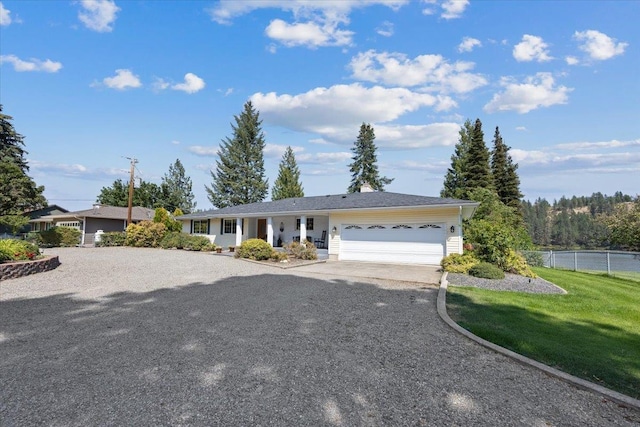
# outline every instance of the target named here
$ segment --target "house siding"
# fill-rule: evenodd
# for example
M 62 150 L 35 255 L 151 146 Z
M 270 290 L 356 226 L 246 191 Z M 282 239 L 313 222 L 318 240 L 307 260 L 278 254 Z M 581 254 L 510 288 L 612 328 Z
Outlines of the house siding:
M 126 228 L 126 221 L 119 219 L 88 218 L 87 217 L 84 226 L 84 244 L 87 245 L 94 244 L 96 231 L 101 230 L 105 232 L 120 231 L 124 231 Z
M 334 212 L 330 214 L 329 223 L 329 230 L 336 228 L 336 233 L 328 233 L 329 245 L 329 253 L 330 259 L 337 260 L 340 250 L 340 234 L 343 225 L 352 224 L 367 224 L 416 223 L 427 223 L 442 224 L 445 229 L 446 240 L 445 245 L 445 256 L 454 253 L 462 253 L 462 238 L 459 234 L 459 210 L 456 206 L 451 208 L 431 209 L 397 209 L 392 211 L 386 210 L 376 210 L 353 212 Z M 449 230 L 451 226 L 455 226 L 455 231 L 452 235 Z

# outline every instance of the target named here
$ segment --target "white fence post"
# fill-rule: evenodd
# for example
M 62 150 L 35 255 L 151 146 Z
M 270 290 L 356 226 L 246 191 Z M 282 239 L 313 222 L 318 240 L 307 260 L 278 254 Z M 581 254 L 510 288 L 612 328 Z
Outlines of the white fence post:
M 577 251 L 574 251 L 574 271 L 577 271 L 578 270 L 577 259 Z
M 609 251 L 606 252 L 607 264 L 607 275 L 610 276 L 611 276 L 610 259 L 610 255 Z

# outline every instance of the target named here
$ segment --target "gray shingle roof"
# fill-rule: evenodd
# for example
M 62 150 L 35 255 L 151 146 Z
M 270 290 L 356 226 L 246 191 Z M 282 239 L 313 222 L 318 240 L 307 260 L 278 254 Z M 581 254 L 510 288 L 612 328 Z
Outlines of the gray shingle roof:
M 194 213 L 179 217 L 179 219 L 193 219 L 236 216 L 234 215 L 256 216 L 270 214 L 297 213 L 313 212 L 317 213 L 338 210 L 350 210 L 384 208 L 419 207 L 467 206 L 471 207 L 478 206 L 477 202 L 464 200 L 414 195 L 386 192 L 365 192 L 363 193 L 356 193 L 284 199 L 276 201 L 261 202 Z

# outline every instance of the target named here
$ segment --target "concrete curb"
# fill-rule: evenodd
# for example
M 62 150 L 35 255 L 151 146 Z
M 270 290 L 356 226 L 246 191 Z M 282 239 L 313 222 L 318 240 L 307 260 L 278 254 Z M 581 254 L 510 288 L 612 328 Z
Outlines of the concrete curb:
M 236 259 L 247 262 L 263 265 L 270 267 L 278 268 L 283 269 L 288 269 L 297 268 L 310 265 L 325 263 L 328 261 L 326 260 L 318 260 L 310 262 L 292 265 L 280 265 L 280 263 L 273 263 L 261 261 L 253 260 L 245 258 L 234 258 Z M 283 263 L 286 264 L 288 263 Z
M 481 345 L 489 349 L 506 356 L 518 362 L 538 369 L 551 376 L 555 377 L 571 384 L 579 388 L 597 393 L 619 404 L 640 410 L 640 400 L 631 397 L 566 373 L 504 348 L 481 338 L 473 334 L 460 326 L 449 317 L 446 308 L 446 293 L 448 284 L 447 277 L 447 272 L 444 272 L 440 281 L 440 286 L 437 301 L 437 311 L 442 320 L 459 333 Z

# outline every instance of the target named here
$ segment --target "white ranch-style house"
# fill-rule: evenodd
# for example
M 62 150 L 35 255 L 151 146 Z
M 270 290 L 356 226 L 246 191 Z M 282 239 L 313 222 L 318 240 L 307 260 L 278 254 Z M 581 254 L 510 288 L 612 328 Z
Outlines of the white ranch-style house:
M 472 217 L 479 203 L 471 201 L 385 192 L 363 191 L 358 193 L 294 198 L 248 204 L 189 214 L 177 218 L 183 225 L 183 231 L 192 234 L 205 235 L 218 246 L 239 246 L 245 239 L 258 238 L 265 240 L 274 247 L 297 240 L 309 240 L 321 248 L 327 248 L 329 260 L 343 260 L 437 265 L 445 255 L 463 252 L 462 220 Z

